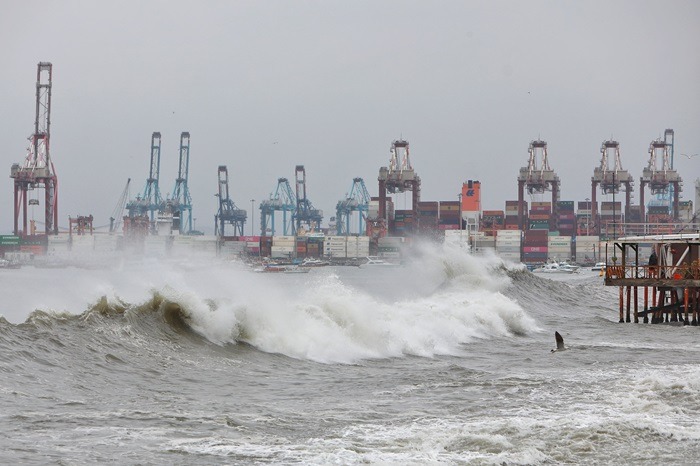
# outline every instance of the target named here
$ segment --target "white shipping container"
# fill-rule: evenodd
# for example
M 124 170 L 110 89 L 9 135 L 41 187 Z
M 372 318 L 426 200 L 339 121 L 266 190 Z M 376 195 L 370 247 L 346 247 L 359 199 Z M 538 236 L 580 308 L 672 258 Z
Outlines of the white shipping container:
M 287 247 L 293 247 L 297 244 L 293 241 L 273 241 L 272 245 L 274 246 Z
M 283 236 L 275 235 L 277 236 L 273 236 L 273 244 L 277 241 L 295 241 L 295 236 Z
M 597 236 L 587 236 L 583 235 L 581 236 L 577 236 L 576 238 L 576 242 L 579 243 L 598 243 L 601 239 Z
M 497 238 L 496 245 L 499 246 L 519 246 L 522 244 L 520 240 L 504 240 L 506 239 L 498 240 Z
M 50 235 L 46 238 L 48 238 L 48 243 L 49 245 L 54 244 L 61 244 L 68 243 L 70 239 L 70 236 L 66 235 Z
M 324 242 L 341 242 L 345 243 L 346 242 L 348 237 L 346 236 L 326 236 Z
M 519 230 L 497 230 L 496 234 L 498 238 L 499 237 L 507 237 L 509 238 L 516 237 L 520 238 L 522 236 L 522 232 Z
M 548 247 L 571 248 L 571 243 L 569 242 L 563 242 L 557 241 L 555 242 L 550 242 L 548 243 Z
M 390 237 L 386 236 L 378 239 L 378 245 L 383 246 L 387 246 L 404 243 L 406 238 L 402 237 Z

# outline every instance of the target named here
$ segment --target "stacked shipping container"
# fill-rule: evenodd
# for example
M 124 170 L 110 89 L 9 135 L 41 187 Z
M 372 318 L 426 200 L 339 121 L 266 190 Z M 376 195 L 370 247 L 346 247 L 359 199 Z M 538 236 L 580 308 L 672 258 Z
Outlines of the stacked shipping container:
M 518 230 L 518 201 L 516 200 L 514 201 L 506 201 L 505 206 L 505 220 L 504 225 L 507 230 Z M 524 202 L 524 213 L 527 218 L 527 216 L 527 202 Z M 528 221 L 526 217 L 524 221 Z
M 528 230 L 524 232 L 523 255 L 523 263 L 533 264 L 545 262 L 547 260 L 548 246 L 548 231 L 543 229 L 539 230 L 535 229 L 536 230 Z
M 574 205 L 574 201 L 558 201 L 557 204 L 558 215 L 557 224 L 557 229 L 562 236 L 574 236 L 576 233 L 576 229 Z
M 459 201 L 441 201 L 439 204 L 439 230 L 460 230 L 460 220 L 461 216 L 460 209 L 460 205 Z
M 532 202 L 529 214 L 528 225 L 528 230 L 544 230 L 548 231 L 550 229 L 550 225 L 552 208 L 550 202 Z
M 600 261 L 599 236 L 592 236 L 580 235 L 576 237 L 575 246 L 575 259 L 578 264 L 592 264 Z
M 572 254 L 572 241 L 571 236 L 553 235 L 548 235 L 548 248 L 547 253 L 549 259 L 559 261 L 571 259 Z
M 436 200 L 429 202 L 419 202 L 417 206 L 417 217 L 418 233 L 422 236 L 436 239 L 438 235 L 437 234 L 439 222 L 439 204 Z
M 519 230 L 501 230 L 497 232 L 496 241 L 496 253 L 502 258 L 514 262 L 520 262 L 521 258 L 522 232 Z

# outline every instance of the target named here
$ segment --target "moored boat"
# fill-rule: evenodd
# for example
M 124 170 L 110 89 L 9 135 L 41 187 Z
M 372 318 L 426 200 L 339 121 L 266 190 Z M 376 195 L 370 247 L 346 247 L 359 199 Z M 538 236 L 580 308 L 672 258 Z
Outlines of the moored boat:
M 534 269 L 532 273 L 543 273 L 548 274 L 553 273 L 566 274 L 570 274 L 578 272 L 578 266 L 574 266 L 570 264 L 566 263 L 552 262 L 548 262 L 539 267 Z

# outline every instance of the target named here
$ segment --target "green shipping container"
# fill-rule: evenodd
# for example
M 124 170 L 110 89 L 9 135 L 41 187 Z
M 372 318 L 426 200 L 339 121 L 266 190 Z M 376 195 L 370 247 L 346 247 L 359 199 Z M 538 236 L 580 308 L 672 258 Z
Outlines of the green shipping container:
M 20 243 L 20 239 L 18 236 L 12 235 L 0 235 L 0 245 L 19 245 Z

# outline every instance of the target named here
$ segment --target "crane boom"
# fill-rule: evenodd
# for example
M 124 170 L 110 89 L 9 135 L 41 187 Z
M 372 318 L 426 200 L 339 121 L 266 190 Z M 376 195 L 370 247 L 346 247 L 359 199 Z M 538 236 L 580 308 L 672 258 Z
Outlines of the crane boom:
M 129 196 L 129 188 L 131 179 L 128 178 L 124 189 L 114 209 L 110 218 L 110 233 L 113 233 L 118 230 L 121 224 L 124 210 Z

